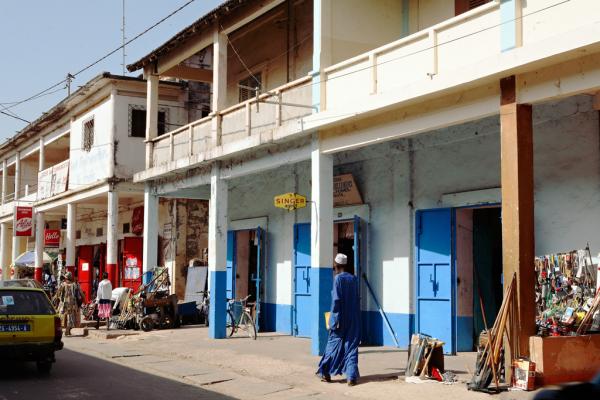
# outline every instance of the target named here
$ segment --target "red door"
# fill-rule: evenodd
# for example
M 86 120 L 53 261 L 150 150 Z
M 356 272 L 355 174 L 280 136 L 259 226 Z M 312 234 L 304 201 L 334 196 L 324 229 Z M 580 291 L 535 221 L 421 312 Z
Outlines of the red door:
M 143 238 L 139 237 L 125 237 L 123 244 L 123 286 L 131 288 L 135 291 L 142 284 L 142 276 L 143 262 L 142 258 L 143 250 Z
M 93 290 L 93 266 L 94 246 L 78 246 L 78 256 L 77 273 L 78 281 L 85 295 L 85 302 L 90 302 Z

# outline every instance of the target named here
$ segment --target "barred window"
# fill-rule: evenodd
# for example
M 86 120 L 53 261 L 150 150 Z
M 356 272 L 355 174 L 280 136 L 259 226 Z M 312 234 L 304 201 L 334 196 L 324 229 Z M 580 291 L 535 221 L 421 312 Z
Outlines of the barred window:
M 94 117 L 83 122 L 82 149 L 87 152 L 91 151 L 94 141 Z
M 248 76 L 248 77 L 240 81 L 238 86 L 239 88 L 239 102 L 242 102 L 256 96 L 255 88 L 257 87 L 260 89 L 262 85 L 262 74 L 259 72 L 252 76 Z

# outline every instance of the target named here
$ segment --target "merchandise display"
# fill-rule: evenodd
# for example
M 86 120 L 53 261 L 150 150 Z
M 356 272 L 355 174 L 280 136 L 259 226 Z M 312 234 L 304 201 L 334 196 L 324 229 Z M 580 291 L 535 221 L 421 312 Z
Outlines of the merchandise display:
M 538 336 L 566 336 L 583 334 L 600 331 L 600 297 L 597 288 L 597 276 L 598 262 L 592 258 L 589 246 L 586 249 L 542 256 L 535 258 L 536 281 L 535 285 L 536 295 Z

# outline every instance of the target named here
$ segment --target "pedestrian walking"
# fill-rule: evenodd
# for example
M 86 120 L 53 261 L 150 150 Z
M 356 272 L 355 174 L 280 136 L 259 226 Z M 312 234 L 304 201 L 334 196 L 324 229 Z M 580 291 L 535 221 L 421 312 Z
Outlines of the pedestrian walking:
M 360 340 L 360 313 L 359 290 L 359 281 L 357 277 L 347 272 L 347 256 L 341 253 L 336 255 L 334 262 L 334 279 L 331 311 L 329 317 L 329 334 L 325 352 L 319 364 L 317 373 L 323 382 L 331 382 L 331 375 L 346 375 L 348 386 L 354 386 L 359 378 L 358 361 L 358 347 Z
M 67 272 L 65 275 L 65 279 L 61 284 L 58 290 L 57 295 L 59 302 L 58 310 L 60 314 L 63 327 L 67 336 L 71 336 L 71 328 L 79 326 L 79 321 L 80 307 L 84 296 L 78 284 L 73 281 L 73 277 L 71 272 Z
M 103 272 L 102 276 L 103 280 L 99 282 L 97 290 L 97 294 L 98 314 L 99 319 L 106 319 L 106 327 L 108 331 L 110 328 L 111 306 L 112 289 L 112 285 L 108 277 L 108 272 Z

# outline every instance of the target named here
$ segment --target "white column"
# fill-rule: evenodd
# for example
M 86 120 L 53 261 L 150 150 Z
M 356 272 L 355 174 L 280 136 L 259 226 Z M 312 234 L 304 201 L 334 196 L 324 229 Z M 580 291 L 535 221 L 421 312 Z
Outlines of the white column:
M 74 272 L 75 268 L 76 252 L 76 227 L 77 211 L 77 207 L 76 203 L 69 203 L 67 206 L 67 216 L 66 247 L 66 254 L 65 267 L 67 271 Z
M 44 139 L 42 136 L 39 140 L 39 167 L 38 169 L 41 173 L 45 168 L 45 154 Z
M 227 52 L 228 42 L 227 35 L 215 30 L 213 41 L 213 72 L 212 95 L 212 105 L 211 105 L 213 116 L 211 128 L 212 142 L 213 146 L 218 146 L 221 142 L 221 118 L 218 112 L 226 108 L 227 82 Z
M 118 192 L 112 190 L 108 192 L 107 229 L 107 248 L 106 261 L 107 271 L 109 275 L 109 279 L 115 288 L 118 284 L 117 268 L 118 246 L 118 211 L 119 213 L 118 205 L 119 199 Z
M 10 239 L 8 223 L 0 223 L 0 266 L 2 269 L 2 280 L 6 280 L 10 279 L 10 254 L 10 244 L 9 239 Z
M 152 167 L 153 153 L 153 149 L 151 140 L 157 137 L 158 127 L 158 91 L 159 75 L 148 75 L 147 80 L 147 93 L 146 116 L 146 169 Z
M 209 337 L 217 339 L 226 337 L 226 277 L 228 206 L 228 183 L 220 178 L 220 167 L 216 162 L 212 167 L 211 178 L 211 193 L 209 203 L 209 225 L 208 252 L 209 274 L 210 276 L 209 287 L 211 298 L 211 303 L 209 319 L 210 323 L 209 328 Z
M 152 194 L 152 188 L 148 182 L 145 186 L 144 199 L 144 226 L 143 249 L 143 273 L 153 269 L 156 265 L 158 255 L 157 251 L 158 241 L 158 208 L 159 202 L 158 196 Z
M 323 314 L 330 309 L 333 280 L 332 266 L 333 262 L 333 156 L 321 154 L 318 136 L 314 136 L 312 145 L 311 163 L 312 189 L 311 198 L 312 202 L 311 221 L 311 268 L 310 272 L 311 294 L 313 302 L 312 313 L 312 351 L 314 355 L 323 353 L 327 340 L 327 331 Z
M 108 120 L 110 124 L 109 131 L 109 136 L 108 140 L 109 146 L 109 170 L 108 177 L 113 178 L 115 174 L 115 150 L 116 128 L 116 113 L 115 111 L 117 106 L 116 102 L 117 98 L 117 90 L 112 88 L 110 96 L 109 108 L 110 112 L 109 115 Z
M 42 282 L 43 259 L 44 247 L 44 235 L 45 225 L 44 212 L 36 212 L 35 239 L 35 255 L 34 274 L 35 278 L 38 282 Z
M 5 201 L 8 178 L 7 174 L 8 172 L 7 165 L 7 161 L 3 159 L 2 164 L 2 182 L 1 197 L 2 197 L 0 201 L 3 206 L 5 202 Z
M 21 249 L 20 247 L 21 241 L 21 237 L 19 237 L 15 236 L 15 228 L 13 224 L 13 228 L 12 247 L 12 263 L 15 263 L 14 262 L 21 253 Z
M 14 198 L 15 202 L 19 197 L 20 179 L 20 154 L 18 151 L 15 156 L 15 167 L 14 188 Z

